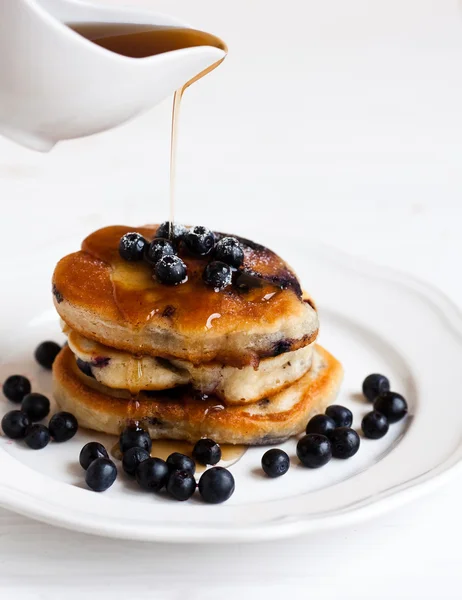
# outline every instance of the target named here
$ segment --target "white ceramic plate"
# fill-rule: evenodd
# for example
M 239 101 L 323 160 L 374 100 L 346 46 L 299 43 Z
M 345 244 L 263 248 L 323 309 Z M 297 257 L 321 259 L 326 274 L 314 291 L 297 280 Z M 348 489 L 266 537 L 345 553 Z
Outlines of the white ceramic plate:
M 120 538 L 177 542 L 241 542 L 286 537 L 347 523 L 373 515 L 407 501 L 440 481 L 461 460 L 462 405 L 459 397 L 462 386 L 462 317 L 458 310 L 437 291 L 407 277 L 325 249 L 291 241 L 280 246 L 319 305 L 321 324 L 320 342 L 343 362 L 346 376 L 338 401 L 354 410 L 354 425 L 359 428 L 362 416 L 371 408 L 360 395 L 362 379 L 371 372 L 381 372 L 390 377 L 393 389 L 407 396 L 411 412 L 403 422 L 393 425 L 385 439 L 374 441 L 362 438 L 360 452 L 348 461 L 334 460 L 320 470 L 303 469 L 296 460 L 294 439 L 281 446 L 293 457 L 290 472 L 276 481 L 264 477 L 259 467 L 263 449 L 252 448 L 231 468 L 236 481 L 236 493 L 226 504 L 209 506 L 196 499 L 183 503 L 141 492 L 122 472 L 113 487 L 102 495 L 87 490 L 78 461 L 79 450 L 86 442 L 97 438 L 110 447 L 116 439 L 81 431 L 67 444 L 51 444 L 42 451 L 31 451 L 21 443 L 0 437 L 0 504 L 28 516 L 76 530 Z M 35 263 L 47 267 L 31 269 L 22 289 L 14 268 L 2 278 L 7 290 L 9 280 L 16 295 L 14 303 L 0 317 L 2 327 L 0 381 L 17 372 L 29 375 L 35 391 L 50 393 L 51 375 L 35 365 L 32 356 L 36 344 L 45 339 L 63 340 L 49 296 L 49 280 L 53 260 L 50 254 Z M 4 399 L 0 401 L 1 414 L 15 407 Z M 56 248 L 52 256 L 60 256 Z

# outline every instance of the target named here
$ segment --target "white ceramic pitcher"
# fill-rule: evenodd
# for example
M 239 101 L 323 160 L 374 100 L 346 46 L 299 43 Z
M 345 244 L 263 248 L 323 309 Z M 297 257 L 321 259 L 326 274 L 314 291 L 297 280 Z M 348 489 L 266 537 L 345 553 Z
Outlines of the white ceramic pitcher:
M 168 16 L 137 9 L 114 8 L 71 0 L 0 0 L 0 134 L 34 150 L 48 151 L 59 141 L 85 136 L 117 126 L 161 101 L 196 75 L 224 57 L 225 53 L 221 48 L 206 46 L 187 48 L 140 59 L 125 57 L 102 48 L 67 27 L 65 23 L 129 23 L 184 27 L 188 25 Z

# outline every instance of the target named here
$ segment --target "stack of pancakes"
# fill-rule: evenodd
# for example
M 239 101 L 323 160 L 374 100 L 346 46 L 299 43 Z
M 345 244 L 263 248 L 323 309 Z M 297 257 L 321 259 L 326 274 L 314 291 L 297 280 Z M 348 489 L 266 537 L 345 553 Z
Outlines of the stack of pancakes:
M 210 437 L 220 443 L 241 444 L 271 444 L 300 433 L 312 415 L 323 410 L 335 398 L 342 376 L 342 366 L 325 350 L 315 343 L 319 326 L 317 313 L 312 301 L 303 294 L 296 276 L 285 262 L 269 249 L 238 237 L 244 252 L 244 265 L 235 273 L 232 285 L 219 292 L 203 283 L 202 275 L 207 259 L 190 255 L 181 245 L 179 254 L 188 267 L 188 281 L 178 286 L 169 286 L 156 281 L 148 264 L 126 262 L 118 255 L 119 238 L 134 229 L 120 226 L 99 230 L 84 241 L 81 250 L 62 259 L 57 265 L 53 279 L 54 302 L 68 336 L 68 342 L 54 363 L 55 396 L 61 408 L 75 414 L 81 426 L 116 435 L 129 421 L 135 421 L 148 430 L 153 439 L 175 439 L 193 442 L 202 437 Z M 135 229 L 149 241 L 155 237 L 157 226 Z

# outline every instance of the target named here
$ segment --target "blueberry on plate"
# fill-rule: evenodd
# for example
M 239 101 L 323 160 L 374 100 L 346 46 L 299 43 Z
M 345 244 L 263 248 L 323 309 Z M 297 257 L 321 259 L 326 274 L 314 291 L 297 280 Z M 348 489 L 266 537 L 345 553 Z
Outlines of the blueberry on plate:
M 89 465 L 85 475 L 85 480 L 89 488 L 96 492 L 103 492 L 112 486 L 117 477 L 117 469 L 114 463 L 110 460 L 106 458 L 98 458 Z
M 161 283 L 169 285 L 177 285 L 185 282 L 187 277 L 187 268 L 182 259 L 175 255 L 169 255 L 161 258 L 156 264 L 154 270 L 156 277 Z
M 51 435 L 55 442 L 64 442 L 70 440 L 76 433 L 78 429 L 78 423 L 76 418 L 72 413 L 62 411 L 55 414 L 50 419 L 48 427 Z
M 347 459 L 355 455 L 359 449 L 360 443 L 360 438 L 356 431 L 348 427 L 338 427 L 330 436 L 330 440 L 332 448 L 332 455 L 336 458 Z
M 351 427 L 353 420 L 353 416 L 351 411 L 347 408 L 343 406 L 339 405 L 332 405 L 326 408 L 325 414 L 331 418 L 335 423 L 336 427 Z
M 310 433 L 301 438 L 298 442 L 296 452 L 300 461 L 305 467 L 312 468 L 318 468 L 323 466 L 331 460 L 332 454 L 331 444 L 329 440 L 326 436 L 318 434 Z
M 180 471 L 185 471 L 189 472 L 194 475 L 196 468 L 196 464 L 192 458 L 184 454 L 178 452 L 174 452 L 168 457 L 166 462 L 170 473 L 177 470 Z
M 196 462 L 202 465 L 214 465 L 218 463 L 221 459 L 222 452 L 220 447 L 218 443 L 211 439 L 205 438 L 199 440 L 195 445 L 193 449 L 192 455 Z
M 37 393 L 30 393 L 24 397 L 21 406 L 22 411 L 26 413 L 31 421 L 32 422 L 40 421 L 45 418 L 49 414 L 50 410 L 50 403 L 49 399 L 45 396 L 41 394 Z
M 193 474 L 189 471 L 174 470 L 169 476 L 166 488 L 168 493 L 177 500 L 182 501 L 188 500 L 195 492 L 197 485 Z
M 124 453 L 122 463 L 123 468 L 126 473 L 131 476 L 135 476 L 138 466 L 144 461 L 150 458 L 150 454 L 145 448 L 139 447 L 132 447 Z
M 275 478 L 284 475 L 289 470 L 290 464 L 290 459 L 286 452 L 280 449 L 269 449 L 263 456 L 261 460 L 262 469 L 268 477 Z
M 61 350 L 61 347 L 56 343 L 52 341 L 45 341 L 38 346 L 35 351 L 35 358 L 38 363 L 46 369 L 51 370 L 55 359 Z
M 213 261 L 206 266 L 203 275 L 203 279 L 206 284 L 214 288 L 215 291 L 218 292 L 224 289 L 232 283 L 232 274 L 230 266 L 223 262 L 219 261 Z
M 186 236 L 188 230 L 185 226 L 180 224 L 174 223 L 172 229 L 169 221 L 164 221 L 158 228 L 155 235 L 156 238 L 163 238 L 167 239 L 171 241 L 176 245 Z
M 5 414 L 1 422 L 2 429 L 5 435 L 6 436 L 12 439 L 21 439 L 25 437 L 27 430 L 30 425 L 29 417 L 23 412 L 19 410 L 14 410 Z
M 313 433 L 320 434 L 329 437 L 330 433 L 336 428 L 336 424 L 334 420 L 330 417 L 326 415 L 318 414 L 311 418 L 307 425 L 306 430 L 306 434 Z
M 139 464 L 136 470 L 136 479 L 141 488 L 151 492 L 159 492 L 167 483 L 169 474 L 168 467 L 165 461 L 159 458 L 148 458 Z
M 154 265 L 162 258 L 165 256 L 171 256 L 176 254 L 176 252 L 171 241 L 167 239 L 163 238 L 155 238 L 147 247 L 145 257 L 148 262 Z
M 202 498 L 205 502 L 213 504 L 221 503 L 229 499 L 235 491 L 235 483 L 233 475 L 227 469 L 220 467 L 214 467 L 205 471 L 202 475 L 199 481 L 199 491 Z
M 50 440 L 50 436 L 49 429 L 45 426 L 41 424 L 33 424 L 27 429 L 25 437 L 25 442 L 29 448 L 36 450 L 42 449 L 47 446 Z
M 383 437 L 387 433 L 389 429 L 389 425 L 387 417 L 378 411 L 375 410 L 370 412 L 365 415 L 362 421 L 362 430 L 365 437 L 372 439 L 379 439 Z
M 120 240 L 119 245 L 119 253 L 122 259 L 131 262 L 141 261 L 144 257 L 145 250 L 148 243 L 146 239 L 140 234 L 135 232 L 125 234 Z
M 233 267 L 238 268 L 244 263 L 244 252 L 238 240 L 233 237 L 225 237 L 218 241 L 215 247 L 215 259 L 225 263 Z
M 140 427 L 135 425 L 130 425 L 123 430 L 120 436 L 119 441 L 120 449 L 123 454 L 131 448 L 135 447 L 139 447 L 143 448 L 150 453 L 152 446 L 152 441 L 149 435 L 149 433 Z
M 94 441 L 86 444 L 82 449 L 79 456 L 79 462 L 83 469 L 87 470 L 91 463 L 95 460 L 100 458 L 104 458 L 109 459 L 109 456 L 104 446 L 100 443 Z
M 13 402 L 18 403 L 22 402 L 24 397 L 31 392 L 31 385 L 29 380 L 25 377 L 21 375 L 12 375 L 6 379 L 3 385 L 3 393 L 7 399 Z
M 403 396 L 395 392 L 388 391 L 380 394 L 375 400 L 373 405 L 375 410 L 380 412 L 385 415 L 390 423 L 394 423 L 404 418 L 408 411 L 407 403 Z
M 194 254 L 200 256 L 204 256 L 208 254 L 213 250 L 215 243 L 215 237 L 212 231 L 202 226 L 196 226 L 189 230 L 185 236 L 185 242 L 189 250 Z
M 363 394 L 369 401 L 373 402 L 377 396 L 381 394 L 382 392 L 386 392 L 390 390 L 390 383 L 388 379 L 384 376 L 380 374 L 371 374 L 366 377 L 363 383 L 362 388 Z

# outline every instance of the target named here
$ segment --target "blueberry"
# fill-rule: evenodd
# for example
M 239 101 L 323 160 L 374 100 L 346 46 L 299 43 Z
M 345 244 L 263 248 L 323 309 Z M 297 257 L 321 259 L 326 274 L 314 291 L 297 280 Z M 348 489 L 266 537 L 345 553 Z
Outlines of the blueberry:
M 353 416 L 351 411 L 347 408 L 343 406 L 337 405 L 332 405 L 326 408 L 325 414 L 332 419 L 335 423 L 336 427 L 350 427 L 353 421 Z
M 27 430 L 25 438 L 25 442 L 29 448 L 36 450 L 42 449 L 47 446 L 50 440 L 50 436 L 49 429 L 45 426 L 41 424 L 32 424 Z
M 148 458 L 139 464 L 136 470 L 136 479 L 140 487 L 148 491 L 157 492 L 161 490 L 167 483 L 169 473 L 167 465 L 165 461 L 159 458 Z
M 38 346 L 35 351 L 35 358 L 38 363 L 43 367 L 49 370 L 51 370 L 55 359 L 61 350 L 61 347 L 56 343 L 52 341 L 45 341 Z
M 385 415 L 390 423 L 394 423 L 399 421 L 406 415 L 408 410 L 407 403 L 403 396 L 395 392 L 388 391 L 380 394 L 374 401 L 374 409 Z
M 49 414 L 50 410 L 50 403 L 49 399 L 45 396 L 41 394 L 35 393 L 30 393 L 24 397 L 21 407 L 22 411 L 26 413 L 32 422 L 39 421 L 45 418 Z
M 164 256 L 171 256 L 176 254 L 175 250 L 172 243 L 168 239 L 162 238 L 155 238 L 147 247 L 145 257 L 148 262 L 154 265 Z
M 244 263 L 244 252 L 238 240 L 233 237 L 225 237 L 218 241 L 215 247 L 215 259 L 223 262 L 233 267 L 238 268 Z
M 165 220 L 158 228 L 155 235 L 156 238 L 163 238 L 167 239 L 171 241 L 176 245 L 184 238 L 188 231 L 186 227 L 180 224 L 174 223 L 172 229 L 170 226 L 170 222 Z
M 332 453 L 331 444 L 329 440 L 326 436 L 318 434 L 310 433 L 301 438 L 298 442 L 296 452 L 300 461 L 305 467 L 314 468 L 322 467 L 330 461 L 332 457 Z
M 261 460 L 262 469 L 269 477 L 274 478 L 284 475 L 289 470 L 290 464 L 290 460 L 287 453 L 279 449 L 271 449 L 264 454 Z
M 163 257 L 156 263 L 154 271 L 157 278 L 162 284 L 175 285 L 185 282 L 187 275 L 187 266 L 179 256 L 169 255 Z
M 307 425 L 306 430 L 306 434 L 313 433 L 320 434 L 329 437 L 330 433 L 336 428 L 336 424 L 334 420 L 330 417 L 326 415 L 318 414 L 311 418 Z
M 388 379 L 384 376 L 380 374 L 371 374 L 365 378 L 362 387 L 363 394 L 369 401 L 373 402 L 377 396 L 381 394 L 382 392 L 386 392 L 390 390 L 390 383 Z
M 330 435 L 330 439 L 332 448 L 332 455 L 336 458 L 346 459 L 351 457 L 357 453 L 360 445 L 360 438 L 356 431 L 348 427 L 339 427 Z
M 18 403 L 22 402 L 24 397 L 31 392 L 31 385 L 29 380 L 25 377 L 21 375 L 14 375 L 7 378 L 3 385 L 3 392 L 6 398 L 13 402 Z
M 132 447 L 124 453 L 122 463 L 123 468 L 126 473 L 131 476 L 135 476 L 138 467 L 140 463 L 150 458 L 150 454 L 145 448 L 139 447 Z
M 5 414 L 1 422 L 1 424 L 4 434 L 11 439 L 20 439 L 25 437 L 27 429 L 30 425 L 29 417 L 23 412 L 19 410 L 14 410 Z
M 166 462 L 168 466 L 170 473 L 176 470 L 181 471 L 187 471 L 194 475 L 196 469 L 196 465 L 193 459 L 186 455 L 182 454 L 178 452 L 174 452 L 168 457 Z
M 205 502 L 214 504 L 221 503 L 229 499 L 235 491 L 235 483 L 233 475 L 227 469 L 220 467 L 214 467 L 205 471 L 202 475 L 199 481 L 199 491 L 202 497 Z
M 125 428 L 122 432 L 119 439 L 120 450 L 123 454 L 132 447 L 141 447 L 150 453 L 152 446 L 152 441 L 147 431 L 135 425 L 132 425 Z
M 194 254 L 200 256 L 204 256 L 208 254 L 213 250 L 215 243 L 215 237 L 212 231 L 202 226 L 196 226 L 188 231 L 185 237 L 185 242 L 189 250 Z
M 125 234 L 120 240 L 119 245 L 119 254 L 124 260 L 132 262 L 139 261 L 143 259 L 146 247 L 148 243 L 144 237 L 140 234 L 135 232 Z
M 370 412 L 365 415 L 362 421 L 362 430 L 365 437 L 372 439 L 379 439 L 383 437 L 388 432 L 389 426 L 388 420 L 386 416 L 379 412 L 374 410 Z
M 80 464 L 84 470 L 87 470 L 91 463 L 95 460 L 100 458 L 104 458 L 109 459 L 109 456 L 104 446 L 100 443 L 94 441 L 86 444 L 82 449 L 79 456 L 79 460 Z
M 177 500 L 182 501 L 188 500 L 194 493 L 197 486 L 194 476 L 190 471 L 175 470 L 169 476 L 167 484 L 167 491 L 171 496 Z
M 217 261 L 213 261 L 206 266 L 203 275 L 203 279 L 206 284 L 214 288 L 215 291 L 218 292 L 224 289 L 232 283 L 232 275 L 231 268 L 223 262 Z
M 214 465 L 218 463 L 221 459 L 222 452 L 220 446 L 214 440 L 205 438 L 199 440 L 195 445 L 193 449 L 192 455 L 196 462 L 203 465 Z
M 117 469 L 114 463 L 107 458 L 98 458 L 91 462 L 86 472 L 85 480 L 89 488 L 96 492 L 103 492 L 112 486 L 117 477 Z
M 48 425 L 51 436 L 55 442 L 64 442 L 70 440 L 76 433 L 78 429 L 78 422 L 74 415 L 68 412 L 58 412 L 52 416 Z
M 95 378 L 95 377 L 92 371 L 92 364 L 79 358 L 76 358 L 76 362 L 77 366 L 82 373 L 87 376 L 91 378 Z

